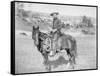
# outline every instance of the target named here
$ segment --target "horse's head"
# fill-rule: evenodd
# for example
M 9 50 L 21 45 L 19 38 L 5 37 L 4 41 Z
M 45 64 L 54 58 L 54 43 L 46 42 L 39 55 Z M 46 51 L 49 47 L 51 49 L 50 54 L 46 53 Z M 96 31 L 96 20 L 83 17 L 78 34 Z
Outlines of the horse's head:
M 37 27 L 33 26 L 32 33 L 32 39 L 34 40 L 34 44 L 37 45 L 39 44 L 38 38 L 39 32 L 39 26 Z

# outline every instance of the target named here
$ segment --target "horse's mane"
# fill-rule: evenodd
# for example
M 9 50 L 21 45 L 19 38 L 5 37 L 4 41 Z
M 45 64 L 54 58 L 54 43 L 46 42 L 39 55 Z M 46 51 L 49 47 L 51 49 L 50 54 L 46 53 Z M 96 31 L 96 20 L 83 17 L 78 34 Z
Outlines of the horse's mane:
M 48 36 L 46 33 L 44 33 L 39 31 L 39 38 L 43 40 L 44 40 L 49 37 Z

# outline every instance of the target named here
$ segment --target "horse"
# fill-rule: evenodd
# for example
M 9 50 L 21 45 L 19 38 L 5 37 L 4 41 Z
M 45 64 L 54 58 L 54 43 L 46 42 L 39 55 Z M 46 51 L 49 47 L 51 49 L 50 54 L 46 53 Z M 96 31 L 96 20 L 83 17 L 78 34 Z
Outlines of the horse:
M 39 27 L 34 27 L 33 25 L 32 34 L 32 38 L 34 41 L 35 46 L 36 45 L 38 50 L 42 55 L 44 59 L 44 62 L 43 62 L 46 67 L 46 68 L 49 72 L 51 69 L 51 67 L 47 64 L 46 64 L 48 61 L 48 56 L 50 52 L 50 42 L 49 38 L 50 38 L 48 35 L 48 34 L 41 32 L 40 33 Z
M 77 46 L 75 38 L 69 35 L 63 34 L 65 33 L 60 34 L 59 31 L 52 32 L 51 31 L 49 35 L 40 31 L 39 28 L 40 27 L 35 27 L 33 26 L 32 34 L 32 38 L 34 41 L 35 46 L 36 45 L 38 50 L 42 55 L 44 58 L 44 64 L 46 65 L 46 69 L 49 71 L 51 71 L 51 66 L 50 66 L 47 64 L 46 64 L 48 61 L 48 56 L 54 56 L 57 52 L 57 50 L 59 54 L 61 50 L 65 50 L 66 52 L 66 56 L 67 54 L 69 58 L 69 62 L 73 69 L 74 69 L 74 65 L 76 64 L 77 48 Z M 53 52 L 52 54 L 50 53 Z M 52 51 L 51 49 L 52 47 Z

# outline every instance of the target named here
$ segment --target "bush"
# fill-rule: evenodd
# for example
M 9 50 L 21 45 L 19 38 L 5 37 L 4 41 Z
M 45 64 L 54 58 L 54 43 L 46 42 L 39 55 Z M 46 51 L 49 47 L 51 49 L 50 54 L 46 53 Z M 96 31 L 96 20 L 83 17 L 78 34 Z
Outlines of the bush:
M 94 26 L 91 20 L 92 19 L 85 16 L 84 17 L 83 15 L 82 20 L 80 24 L 80 27 L 84 28 L 82 27 L 92 28 Z

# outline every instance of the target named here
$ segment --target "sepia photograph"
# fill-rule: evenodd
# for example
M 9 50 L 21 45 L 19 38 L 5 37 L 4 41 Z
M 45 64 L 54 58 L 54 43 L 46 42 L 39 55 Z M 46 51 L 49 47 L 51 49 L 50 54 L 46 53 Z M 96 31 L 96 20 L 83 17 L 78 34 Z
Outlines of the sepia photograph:
M 14 51 L 15 51 L 15 74 L 35 73 L 57 72 L 69 71 L 86 70 L 97 69 L 97 28 L 97 7 L 95 6 L 76 5 L 66 4 L 60 4 L 46 3 L 24 2 L 26 3 L 22 2 L 18 1 L 20 2 L 15 2 L 14 8 L 15 10 L 15 16 L 14 14 L 15 21 L 15 25 L 12 26 L 15 26 L 15 50 L 11 50 Z

